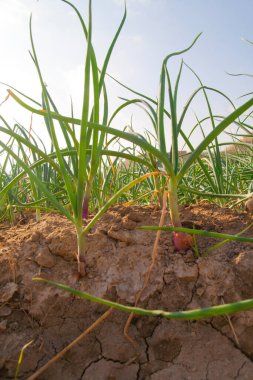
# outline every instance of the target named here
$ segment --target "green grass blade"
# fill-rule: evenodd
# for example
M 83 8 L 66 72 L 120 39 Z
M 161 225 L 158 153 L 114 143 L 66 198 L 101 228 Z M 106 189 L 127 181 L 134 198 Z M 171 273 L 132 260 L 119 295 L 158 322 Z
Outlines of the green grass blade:
M 24 345 L 21 350 L 19 357 L 18 362 L 15 373 L 14 380 L 17 380 L 19 375 L 20 367 L 22 363 L 24 354 L 24 352 L 33 342 L 33 340 L 31 340 L 31 341 Z
M 226 99 L 227 99 L 230 104 L 233 108 L 235 110 L 236 108 L 234 104 L 229 97 L 228 97 L 222 92 L 214 88 L 207 86 L 201 86 L 192 93 L 192 94 L 185 105 L 183 111 L 181 115 L 178 123 L 180 128 L 182 127 L 183 121 L 190 106 L 192 102 L 198 93 L 203 89 L 211 91 L 221 95 Z
M 112 204 L 113 205 L 118 198 L 134 186 L 150 177 L 150 176 L 161 175 L 161 173 L 159 172 L 153 172 L 145 174 L 144 175 L 136 179 L 124 186 L 110 198 L 110 200 L 104 205 L 90 222 L 85 227 L 82 234 L 86 234 L 95 224 L 101 217 L 109 208 Z
M 171 152 L 172 164 L 174 168 L 174 172 L 176 176 L 178 169 L 178 130 L 177 117 L 177 113 L 176 106 L 177 108 L 176 101 L 177 97 L 176 96 L 174 97 L 173 95 L 171 82 L 168 70 L 166 69 L 166 74 L 168 85 L 169 97 L 171 116 L 172 137 L 172 143 Z M 181 64 L 180 70 L 177 81 L 179 81 L 181 69 L 182 69 L 182 65 Z M 177 84 L 176 88 L 178 86 L 178 82 Z
M 141 226 L 143 227 L 138 227 L 138 229 L 143 230 L 151 230 L 158 231 L 156 230 L 167 231 L 171 231 L 182 232 L 190 234 L 195 235 L 210 237 L 222 239 L 227 239 L 232 241 L 236 241 L 253 243 L 253 238 L 244 237 L 237 235 L 222 234 L 222 233 L 203 231 L 205 230 L 199 230 L 187 228 L 166 227 L 148 226 Z
M 185 163 L 181 169 L 178 175 L 178 179 L 181 179 L 191 165 L 195 160 L 196 158 L 200 156 L 200 155 L 214 139 L 230 125 L 241 115 L 253 105 L 253 98 L 252 98 L 239 107 L 233 112 L 218 124 L 214 130 L 209 133 L 203 142 L 199 144 L 197 148 L 195 150 L 190 156 Z
M 40 102 L 36 101 L 32 98 L 28 96 L 14 87 L 10 85 L 3 82 L 0 82 L 0 84 L 4 84 L 3 85 L 8 87 L 9 88 L 13 89 L 13 90 L 21 95 L 25 98 L 37 105 L 41 107 L 42 106 Z
M 108 50 L 103 66 L 101 72 L 99 83 L 99 93 L 100 93 L 104 84 L 104 81 L 107 70 L 108 64 L 114 48 L 118 38 L 120 34 L 126 19 L 127 14 L 126 3 L 125 4 L 125 8 L 123 17 L 121 22 L 119 26 L 111 44 Z
M 227 304 L 223 304 L 218 306 L 214 306 L 209 308 L 192 310 L 186 311 L 170 312 L 162 310 L 150 310 L 137 307 L 126 306 L 122 304 L 111 301 L 89 294 L 89 293 L 80 291 L 63 284 L 41 278 L 36 278 L 36 277 L 32 280 L 51 285 L 69 293 L 75 296 L 80 297 L 93 302 L 128 313 L 153 317 L 162 317 L 167 319 L 190 320 L 195 320 L 203 318 L 207 318 L 222 315 L 249 310 L 253 308 L 253 299 L 249 299 L 234 303 Z
M 214 139 L 215 147 L 214 151 L 215 161 L 214 161 L 212 155 L 211 157 L 213 164 L 214 168 L 214 172 L 219 190 L 219 192 L 224 192 L 223 176 L 222 169 L 221 155 L 220 152 L 218 140 L 218 136 Z M 207 93 L 200 78 L 193 69 L 186 65 L 191 72 L 192 72 L 199 82 L 203 89 L 203 91 L 207 106 L 210 118 L 213 130 L 215 129 L 215 123 L 212 110 Z
M 15 160 L 24 171 L 32 180 L 44 193 L 48 198 L 60 212 L 73 222 L 73 219 L 69 212 L 62 206 L 47 188 L 41 181 L 34 173 L 28 165 L 22 160 L 7 146 L 2 142 L 0 140 L 0 146 L 2 146 Z
M 65 183 L 74 214 L 76 217 L 76 198 L 74 194 L 72 185 L 70 177 L 67 171 L 65 166 L 65 162 L 61 154 L 61 153 L 56 133 L 51 112 L 50 105 L 46 88 L 45 84 L 43 80 L 37 56 L 33 39 L 32 30 L 32 17 L 30 17 L 30 39 L 32 48 L 32 52 L 31 56 L 34 62 L 39 78 L 45 102 L 50 129 L 50 131 L 57 156 L 61 170 L 63 175 L 63 179 Z
M 164 61 L 163 63 L 160 76 L 160 84 L 159 95 L 157 113 L 157 118 L 158 128 L 157 126 L 158 134 L 158 139 L 159 149 L 164 156 L 166 153 L 166 143 L 165 139 L 164 122 L 164 117 L 165 89 L 165 73 L 166 65 Z
M 20 143 L 26 146 L 33 151 L 39 156 L 43 158 L 59 173 L 61 173 L 59 166 L 50 158 L 50 155 L 48 155 L 37 147 L 37 146 L 31 143 L 30 142 L 30 141 L 24 138 L 18 134 L 14 132 L 10 129 L 0 127 L 0 132 L 2 132 L 10 136 Z
M 91 43 L 92 23 L 91 4 L 91 0 L 89 0 L 89 15 L 88 17 L 89 21 L 88 25 L 87 46 L 84 73 L 84 90 L 82 110 L 81 128 L 80 132 L 78 156 L 79 167 L 78 168 L 77 194 L 77 203 L 76 210 L 77 220 L 80 226 L 82 223 L 82 208 L 85 190 L 85 184 L 88 179 L 87 171 L 86 152 L 89 142 L 87 139 L 87 134 L 89 113 L 90 91 L 90 77 L 91 55 L 92 47 Z

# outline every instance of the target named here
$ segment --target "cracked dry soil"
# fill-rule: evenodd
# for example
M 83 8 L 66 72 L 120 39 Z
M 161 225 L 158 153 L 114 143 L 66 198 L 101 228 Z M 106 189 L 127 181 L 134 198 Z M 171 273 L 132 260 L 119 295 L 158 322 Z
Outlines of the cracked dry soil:
M 143 276 L 150 264 L 155 232 L 135 230 L 136 225 L 158 225 L 161 212 L 154 207 L 131 207 L 115 206 L 108 211 L 88 236 L 86 257 L 87 263 L 87 277 L 77 280 L 75 255 L 76 251 L 76 239 L 73 225 L 60 215 L 43 215 L 42 220 L 36 224 L 32 215 L 28 215 L 26 223 L 11 227 L 0 225 L 0 379 L 13 379 L 20 350 L 29 341 L 34 340 L 25 352 L 20 371 L 20 379 L 26 379 L 91 325 L 106 309 L 101 306 L 79 299 L 52 287 L 30 281 L 37 275 L 61 282 L 96 295 L 130 305 L 134 304 L 135 294 L 143 286 Z M 114 310 L 107 320 L 68 352 L 63 358 L 52 365 L 38 379 L 53 380 L 133 380 L 137 379 L 164 380 L 204 380 L 253 379 L 253 311 L 234 314 L 231 318 L 219 317 L 197 321 L 176 321 L 136 316 L 128 332 L 138 345 L 138 356 L 129 341 L 124 338 L 123 329 L 128 315 Z M 253 245 L 231 242 L 219 248 L 207 257 L 197 257 L 191 250 L 186 253 L 174 252 L 171 241 L 171 234 L 163 232 L 160 240 L 157 259 L 148 287 L 143 294 L 139 306 L 152 309 L 181 310 L 206 307 L 253 297 Z M 253 221 L 244 211 L 240 213 L 205 203 L 181 208 L 181 215 L 185 225 L 194 224 L 196 228 L 236 234 Z M 197 242 L 200 254 L 218 240 L 198 237 Z

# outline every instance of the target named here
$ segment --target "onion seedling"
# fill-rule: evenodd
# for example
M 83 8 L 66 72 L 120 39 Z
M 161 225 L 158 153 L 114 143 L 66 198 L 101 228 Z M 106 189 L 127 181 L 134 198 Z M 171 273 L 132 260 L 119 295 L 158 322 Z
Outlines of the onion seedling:
M 193 163 L 197 161 L 211 183 L 212 179 L 203 163 L 201 155 L 208 146 L 216 141 L 219 135 L 253 105 L 253 98 L 244 103 L 216 125 L 211 113 L 212 130 L 195 149 L 182 130 L 182 125 L 186 114 L 193 100 L 197 94 L 210 88 L 201 85 L 191 96 L 184 108 L 179 119 L 177 115 L 177 99 L 183 64 L 181 64 L 174 89 L 173 90 L 167 64 L 172 57 L 180 55 L 190 50 L 200 36 L 196 37 L 190 46 L 183 50 L 170 54 L 163 60 L 160 77 L 160 88 L 158 102 L 142 94 L 132 91 L 143 99 L 128 100 L 114 112 L 110 119 L 108 119 L 108 102 L 104 79 L 111 54 L 126 17 L 126 11 L 108 52 L 101 71 L 98 68 L 95 54 L 91 41 L 92 26 L 91 13 L 91 0 L 89 2 L 89 24 L 87 29 L 79 11 L 68 1 L 62 0 L 73 8 L 80 19 L 87 42 L 87 49 L 85 65 L 85 77 L 82 118 L 80 119 L 59 114 L 50 97 L 43 80 L 36 54 L 31 31 L 32 57 L 38 72 L 43 93 L 43 109 L 37 109 L 27 104 L 10 89 L 9 94 L 21 105 L 32 112 L 42 115 L 46 119 L 57 161 L 52 160 L 50 156 L 46 157 L 40 151 L 40 156 L 48 162 L 53 162 L 55 168 L 63 178 L 70 203 L 71 213 L 55 198 L 41 182 L 41 189 L 54 205 L 59 210 L 73 222 L 76 228 L 78 245 L 78 272 L 84 274 L 85 239 L 87 232 L 112 203 L 125 191 L 152 174 L 148 173 L 126 185 L 107 202 L 87 226 L 83 228 L 83 217 L 87 218 L 89 201 L 92 191 L 93 182 L 99 167 L 100 158 L 103 153 L 111 156 L 111 152 L 103 150 L 106 133 L 132 143 L 143 150 L 156 159 L 157 165 L 156 175 L 167 176 L 170 214 L 173 227 L 180 228 L 181 224 L 178 206 L 178 186 Z M 146 107 L 154 126 L 158 140 L 158 149 L 151 142 L 136 134 L 118 130 L 111 127 L 112 121 L 123 108 L 133 103 L 141 103 Z M 178 230 L 173 232 L 173 242 L 176 249 L 186 249 L 192 246 L 192 235 Z M 180 134 L 192 152 L 180 168 L 179 164 L 178 140 Z M 55 121 L 58 121 L 66 141 L 67 150 L 60 149 L 55 130 Z M 167 150 L 166 141 L 166 125 L 168 121 L 171 126 L 172 138 L 170 151 Z M 19 160 L 19 164 L 29 175 L 32 180 L 38 184 L 38 180 L 31 169 Z M 165 109 L 166 91 L 168 90 L 170 113 Z M 38 148 L 23 139 L 22 143 L 38 152 Z M 100 98 L 103 94 L 103 114 L 100 121 Z M 64 156 L 73 156 L 72 164 L 68 166 Z M 91 86 L 93 90 L 93 106 L 89 107 L 90 102 Z M 139 158 L 130 154 L 130 158 L 138 163 Z M 78 125 L 80 126 L 79 138 L 76 137 Z M 121 152 L 112 152 L 116 156 L 121 157 Z M 13 137 L 14 133 L 0 129 Z M 147 165 L 152 166 L 147 159 Z M 15 154 L 10 152 L 15 159 Z
M 0 191 L 0 196 L 4 196 L 23 176 L 28 176 L 35 189 L 39 189 L 53 206 L 70 220 L 74 225 L 76 230 L 78 251 L 77 256 L 79 275 L 85 275 L 85 262 L 86 236 L 89 230 L 110 206 L 125 192 L 148 177 L 160 173 L 147 173 L 127 184 L 110 198 L 100 209 L 90 222 L 83 226 L 83 219 L 87 219 L 89 211 L 89 203 L 93 188 L 94 179 L 101 169 L 101 159 L 102 155 L 130 158 L 130 155 L 113 152 L 105 148 L 108 120 L 108 102 L 105 84 L 105 76 L 111 55 L 126 18 L 126 7 L 123 17 L 106 55 L 102 68 L 98 68 L 96 56 L 92 44 L 92 1 L 89 0 L 88 15 L 88 27 L 86 27 L 84 20 L 75 6 L 67 0 L 61 0 L 74 10 L 80 21 L 87 43 L 86 55 L 84 69 L 84 89 L 83 96 L 82 117 L 76 121 L 73 117 L 65 118 L 60 115 L 46 87 L 38 60 L 32 33 L 32 17 L 30 21 L 30 37 L 32 50 L 30 54 L 36 68 L 42 90 L 42 107 L 39 111 L 28 105 L 16 95 L 18 93 L 27 100 L 37 106 L 41 104 L 14 89 L 9 90 L 9 94 L 28 110 L 39 114 L 44 117 L 45 122 L 51 141 L 51 152 L 48 154 L 41 150 L 38 145 L 9 128 L 0 127 L 0 131 L 18 142 L 19 147 L 25 147 L 31 150 L 34 157 L 34 163 L 27 162 L 1 140 L 0 145 L 17 163 L 23 172 L 18 175 Z M 62 180 L 69 200 L 68 207 L 56 196 L 37 174 L 43 164 L 49 165 Z M 65 141 L 65 147 L 61 149 L 56 130 L 56 121 L 58 122 Z M 93 129 L 92 125 L 102 125 L 106 127 L 102 130 Z M 136 162 L 146 162 L 140 158 L 135 157 Z
M 139 146 L 155 156 L 160 165 L 160 169 L 165 173 L 169 179 L 168 183 L 169 207 L 171 220 L 173 228 L 178 228 L 182 227 L 178 207 L 178 188 L 187 172 L 196 160 L 204 173 L 212 188 L 216 190 L 216 193 L 220 194 L 224 188 L 222 180 L 222 161 L 217 137 L 241 115 L 253 105 L 253 98 L 246 102 L 236 109 L 233 104 L 226 95 L 215 89 L 204 86 L 196 74 L 191 70 L 197 78 L 200 84 L 199 88 L 195 90 L 186 104 L 180 117 L 178 117 L 177 103 L 178 101 L 178 92 L 183 66 L 182 61 L 176 81 L 174 89 L 173 89 L 169 72 L 167 66 L 168 61 L 173 57 L 180 55 L 190 50 L 200 36 L 200 33 L 194 40 L 190 46 L 183 50 L 170 54 L 163 59 L 160 76 L 160 88 L 158 102 L 145 95 L 133 90 L 117 81 L 121 85 L 140 97 L 132 100 L 126 100 L 114 113 L 110 121 L 125 107 L 134 104 L 140 105 L 149 116 L 154 128 L 158 142 L 158 149 L 155 149 L 149 142 L 133 137 L 110 128 L 110 133 L 129 141 L 134 141 L 137 146 Z M 209 134 L 203 136 L 203 141 L 194 149 L 190 141 L 186 136 L 182 129 L 184 119 L 189 108 L 195 97 L 201 90 L 206 100 L 209 114 L 208 118 L 211 122 L 212 130 Z M 215 121 L 207 95 L 207 90 L 215 92 L 225 97 L 233 107 L 234 111 L 228 116 L 220 121 L 218 125 L 215 125 Z M 173 232 L 173 244 L 177 250 L 186 250 L 192 246 L 193 241 L 191 235 L 178 230 Z M 179 161 L 178 140 L 181 135 L 191 152 L 180 168 Z M 201 156 L 205 149 L 209 150 L 213 171 L 215 175 L 216 183 L 213 179 L 205 165 Z M 166 142 L 166 123 L 170 124 L 171 132 L 171 147 L 168 152 Z M 166 89 L 168 91 L 169 105 L 169 112 L 165 109 L 166 93 Z M 214 157 L 211 155 L 209 146 L 214 144 L 215 148 L 215 153 Z M 100 129 L 102 128 L 94 125 L 93 128 Z

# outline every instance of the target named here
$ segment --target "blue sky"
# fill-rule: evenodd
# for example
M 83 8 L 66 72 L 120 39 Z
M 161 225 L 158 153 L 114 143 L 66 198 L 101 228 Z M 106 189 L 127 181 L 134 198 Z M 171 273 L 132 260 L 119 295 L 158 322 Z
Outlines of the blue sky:
M 159 77 L 162 60 L 166 54 L 187 47 L 199 32 L 204 32 L 192 50 L 183 56 L 184 60 L 195 70 L 205 84 L 223 91 L 234 101 L 242 94 L 252 91 L 253 79 L 245 77 L 230 77 L 225 72 L 240 73 L 238 72 L 253 73 L 253 46 L 242 41 L 242 37 L 253 41 L 252 15 L 253 7 L 252 0 L 127 0 L 128 13 L 126 22 L 115 49 L 108 71 L 129 86 L 153 97 L 157 97 L 159 86 Z M 29 36 L 29 15 L 33 12 L 33 28 L 35 42 L 45 81 L 61 111 L 69 114 L 70 94 L 73 98 L 77 116 L 80 112 L 82 92 L 83 66 L 85 51 L 85 43 L 80 25 L 76 16 L 68 6 L 59 0 L 0 0 L 0 81 L 7 82 L 35 98 L 40 99 L 40 87 L 33 64 L 27 51 L 30 47 Z M 124 2 L 120 0 L 93 0 L 93 41 L 100 65 L 123 14 Z M 139 131 L 149 127 L 147 118 L 133 107 L 121 114 L 117 121 L 117 127 L 122 129 L 133 118 L 134 127 Z M 22 121 L 28 127 L 31 116 L 21 110 L 12 100 L 1 106 L 0 113 L 11 121 L 15 119 Z M 179 107 L 182 107 L 198 84 L 189 70 L 185 69 L 182 79 L 179 96 Z M 204 102 L 198 97 L 191 107 L 191 114 L 186 121 L 185 130 L 189 131 L 195 122 L 194 112 L 200 117 L 207 114 Z M 116 96 L 132 97 L 132 95 L 108 80 L 108 87 L 111 112 L 120 102 Z M 218 96 L 211 96 L 214 112 L 226 115 L 231 111 L 231 107 Z M 72 0 L 85 17 L 87 10 L 87 0 Z M 181 59 L 173 59 L 169 65 L 171 75 L 175 78 Z M 43 134 L 43 124 L 36 118 L 33 125 L 37 133 Z M 0 101 L 4 99 L 6 92 L 5 87 L 0 87 Z M 194 143 L 200 142 L 201 137 L 197 135 Z

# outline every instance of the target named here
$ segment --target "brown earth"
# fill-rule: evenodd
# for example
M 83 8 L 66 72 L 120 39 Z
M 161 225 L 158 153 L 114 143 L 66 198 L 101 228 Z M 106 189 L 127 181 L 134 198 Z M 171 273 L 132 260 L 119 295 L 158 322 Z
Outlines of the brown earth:
M 58 289 L 31 281 L 32 277 L 38 276 L 62 282 L 95 295 L 120 302 L 127 305 L 133 305 L 136 292 L 142 288 L 144 275 L 150 264 L 155 232 L 136 230 L 137 225 L 158 225 L 161 213 L 154 207 L 130 207 L 116 206 L 109 210 L 88 236 L 86 257 L 87 265 L 87 276 L 79 281 L 76 274 L 76 239 L 73 227 L 64 217 L 57 215 L 43 215 L 42 220 L 36 224 L 31 215 L 13 228 L 0 225 L 0 379 L 13 379 L 20 351 L 25 344 L 32 340 L 32 344 L 26 349 L 20 370 L 20 379 L 28 379 L 34 372 L 65 347 L 106 311 L 105 307 L 79 299 Z M 226 380 L 230 379 L 253 380 L 253 311 L 236 314 L 230 317 L 218 317 L 195 322 L 166 320 L 159 318 L 135 317 L 128 332 L 138 344 L 138 357 L 130 342 L 124 338 L 123 329 L 128 315 L 115 310 L 104 322 L 48 369 L 39 379 L 52 380 L 133 380 L 137 379 L 164 380 Z M 197 258 L 194 252 L 174 252 L 171 241 L 171 234 L 163 232 L 160 240 L 156 264 L 152 272 L 150 282 L 138 305 L 149 309 L 182 310 L 206 307 L 253 297 L 253 246 L 247 243 L 231 242 L 217 249 L 207 256 Z M 185 225 L 212 231 L 235 234 L 252 222 L 252 218 L 244 212 L 239 213 L 212 205 L 201 204 L 182 208 L 181 213 Z M 198 238 L 197 243 L 200 254 L 219 241 L 209 238 Z

